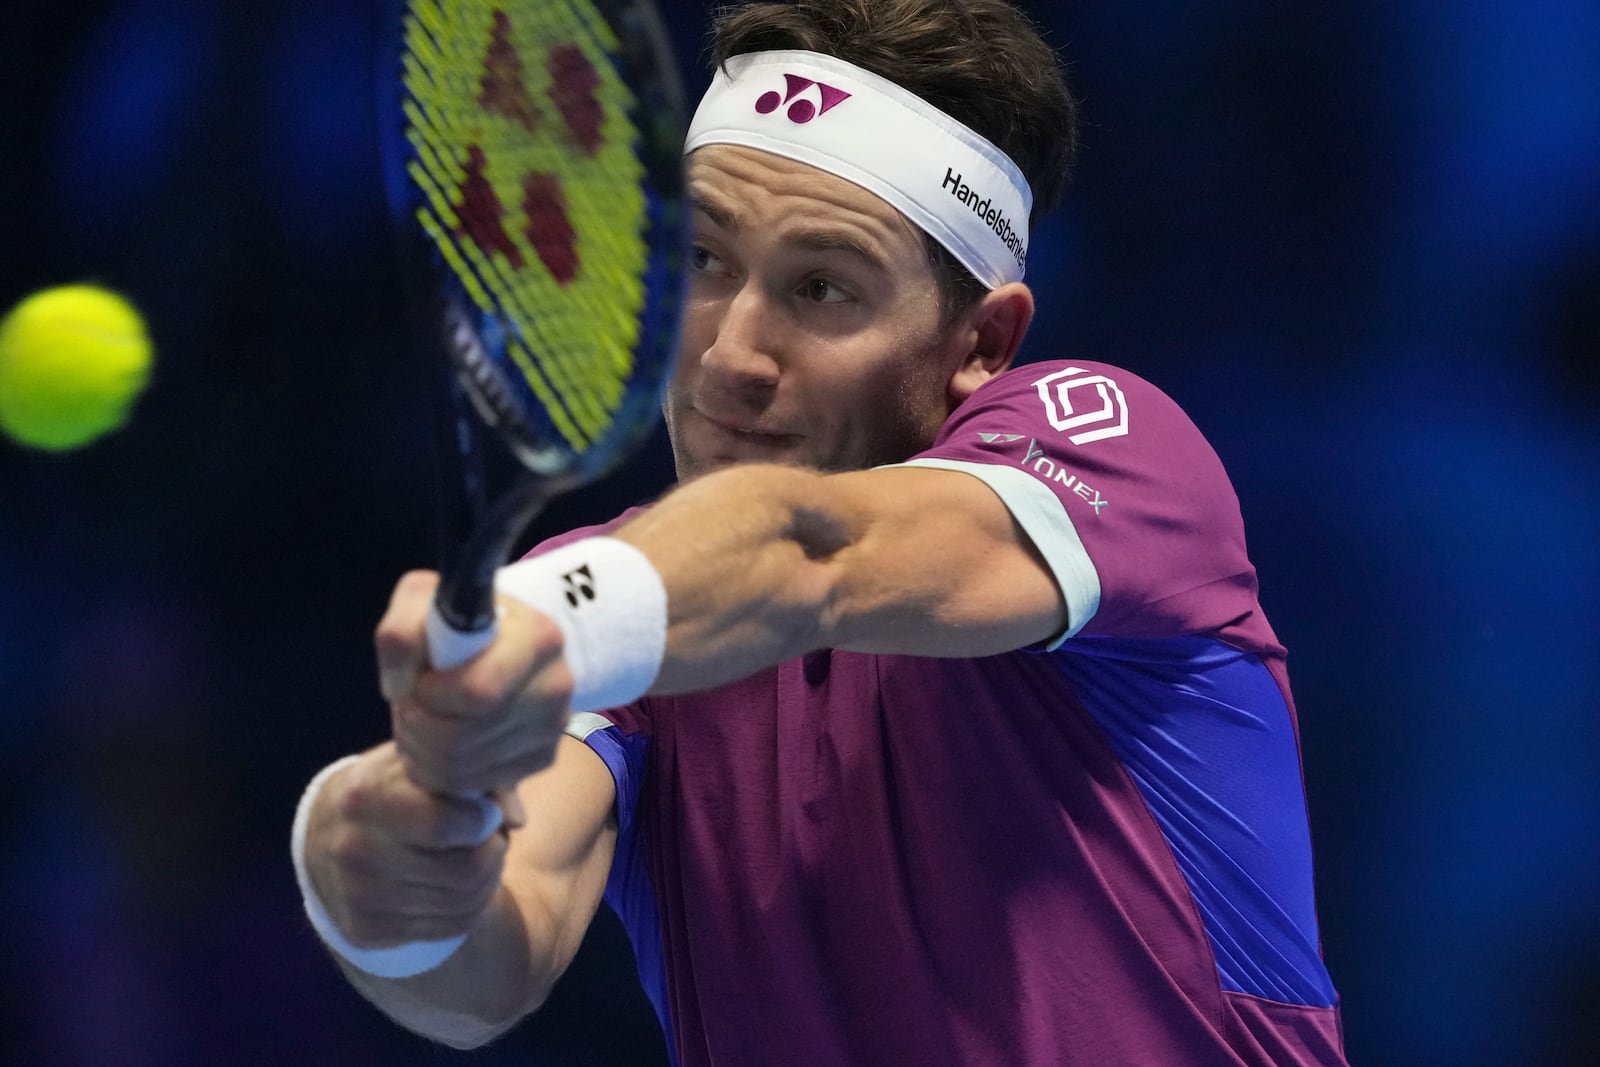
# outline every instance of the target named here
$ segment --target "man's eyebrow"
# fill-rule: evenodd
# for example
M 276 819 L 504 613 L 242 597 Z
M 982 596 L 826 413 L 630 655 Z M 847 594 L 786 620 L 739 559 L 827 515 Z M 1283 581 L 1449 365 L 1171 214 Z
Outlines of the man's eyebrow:
M 885 257 L 877 248 L 856 234 L 842 230 L 818 228 L 801 230 L 787 237 L 784 243 L 799 249 L 824 252 L 841 251 L 852 255 L 880 270 L 887 271 L 889 267 Z M 743 228 L 744 220 L 738 213 L 701 195 L 690 194 L 690 203 L 716 227 L 736 233 Z
M 699 211 L 709 218 L 712 223 L 722 229 L 736 231 L 742 228 L 741 224 L 742 220 L 735 214 L 701 195 L 691 193 L 688 197 L 693 208 Z
M 802 249 L 825 252 L 840 251 L 853 255 L 875 268 L 886 272 L 890 269 L 884 257 L 876 248 L 853 233 L 837 230 L 816 229 L 802 231 L 793 235 L 786 243 Z

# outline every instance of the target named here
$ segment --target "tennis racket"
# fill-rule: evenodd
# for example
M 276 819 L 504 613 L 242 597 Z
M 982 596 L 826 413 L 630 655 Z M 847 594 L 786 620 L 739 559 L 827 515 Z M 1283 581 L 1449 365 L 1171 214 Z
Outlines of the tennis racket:
M 470 530 L 446 560 L 429 627 L 429 660 L 440 669 L 465 663 L 492 642 L 495 633 L 494 578 L 522 533 L 551 498 L 602 477 L 630 452 L 659 419 L 660 389 L 675 346 L 685 250 L 681 157 L 684 130 L 682 90 L 655 11 L 648 3 L 613 0 L 398 0 L 379 74 L 383 100 L 385 173 L 408 295 L 421 341 L 447 356 L 448 377 L 437 406 L 446 495 L 440 512 L 445 525 Z M 495 439 L 526 469 L 513 488 L 495 498 L 487 488 Z

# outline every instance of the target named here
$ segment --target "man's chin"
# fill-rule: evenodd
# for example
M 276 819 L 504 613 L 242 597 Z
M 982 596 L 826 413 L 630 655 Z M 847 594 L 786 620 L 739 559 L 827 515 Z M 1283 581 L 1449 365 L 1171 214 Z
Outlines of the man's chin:
M 675 460 L 676 476 L 678 484 L 684 484 L 703 476 L 734 465 L 738 461 L 730 460 L 688 459 L 678 456 Z
M 680 484 L 730 467 L 755 464 L 776 464 L 786 466 L 804 467 L 811 466 L 798 456 L 748 456 L 720 454 L 701 457 L 675 456 L 677 479 Z

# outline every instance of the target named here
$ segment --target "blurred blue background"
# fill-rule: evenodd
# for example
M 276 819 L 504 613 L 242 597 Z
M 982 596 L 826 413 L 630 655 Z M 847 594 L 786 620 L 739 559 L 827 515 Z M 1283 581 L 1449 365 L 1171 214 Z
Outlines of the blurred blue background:
M 1026 358 L 1074 355 L 1124 364 L 1166 388 L 1208 434 L 1235 476 L 1270 617 L 1291 650 L 1315 835 L 1325 954 L 1343 996 L 1349 1051 L 1356 1064 L 1594 1064 L 1600 987 L 1600 561 L 1600 6 L 1590 0 L 1320 5 L 1166 3 L 1031 5 L 1069 61 L 1089 122 L 1075 190 L 1036 239 L 1030 275 L 1042 309 Z M 659 1064 L 659 1042 L 613 924 L 600 924 L 548 1010 L 496 1046 L 467 1055 L 439 1050 L 391 1026 L 345 986 L 305 926 L 287 857 L 288 824 L 301 787 L 320 765 L 384 736 L 368 636 L 399 572 L 435 562 L 425 376 L 406 353 L 382 207 L 371 74 L 376 6 L 336 0 L 231 6 L 202 0 L 10 0 L 0 76 L 0 305 L 45 285 L 92 279 L 127 291 L 147 314 L 160 352 L 154 383 L 127 429 L 84 452 L 54 457 L 0 444 L 0 1061 L 23 1064 Z M 655 494 L 670 476 L 659 435 L 654 455 L 543 518 L 529 540 Z M 702 5 L 668 11 L 697 97 Z

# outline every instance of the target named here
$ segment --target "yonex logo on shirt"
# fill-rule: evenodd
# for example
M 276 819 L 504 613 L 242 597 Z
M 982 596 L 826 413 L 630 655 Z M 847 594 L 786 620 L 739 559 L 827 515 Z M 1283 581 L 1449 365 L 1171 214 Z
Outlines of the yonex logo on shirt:
M 767 91 L 756 101 L 755 110 L 764 115 L 771 113 L 784 104 L 790 104 L 786 113 L 789 119 L 796 124 L 803 125 L 824 114 L 851 97 L 850 93 L 805 77 L 785 73 L 787 88 L 785 95 L 774 91 Z M 814 86 L 819 90 L 821 106 L 809 99 L 794 99 L 799 95 Z
M 1110 503 L 1097 489 L 1084 483 L 1077 475 L 1070 473 L 1066 464 L 1048 455 L 1036 437 L 1028 440 L 1026 453 L 1019 466 L 1047 482 L 1059 485 L 1091 506 L 1097 518 Z M 1024 439 L 1022 434 L 987 432 L 980 431 L 975 434 L 986 445 L 1009 445 Z M 1009 455 L 1015 455 L 1010 448 L 1001 451 Z
M 1123 392 L 1112 379 L 1077 367 L 1069 367 L 1038 380 L 1035 384 L 1052 427 L 1063 432 L 1093 426 L 1070 435 L 1068 439 L 1077 446 L 1130 433 L 1127 402 Z M 1074 406 L 1073 390 L 1078 390 L 1077 401 L 1082 410 Z
M 1030 442 L 1028 451 L 1023 463 L 1024 468 L 1029 469 L 1049 482 L 1058 483 L 1093 507 L 1098 519 L 1103 508 L 1109 506 L 1109 501 L 1102 497 L 1099 491 L 1083 482 L 1075 475 L 1069 474 L 1066 468 L 1047 456 L 1035 437 Z

